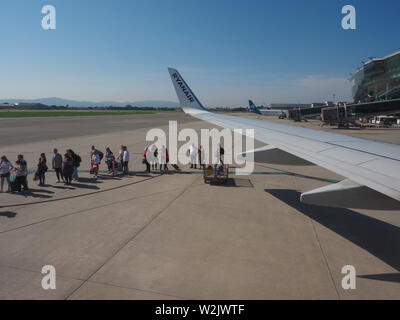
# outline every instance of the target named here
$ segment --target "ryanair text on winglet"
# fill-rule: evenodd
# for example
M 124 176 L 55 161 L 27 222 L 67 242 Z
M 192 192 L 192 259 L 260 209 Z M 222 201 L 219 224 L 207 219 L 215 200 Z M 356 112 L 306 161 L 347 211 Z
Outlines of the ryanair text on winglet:
M 194 102 L 194 98 L 193 97 L 187 89 L 185 85 L 184 84 L 183 80 L 176 74 L 178 73 L 173 73 L 172 76 L 182 90 L 185 95 L 190 102 Z

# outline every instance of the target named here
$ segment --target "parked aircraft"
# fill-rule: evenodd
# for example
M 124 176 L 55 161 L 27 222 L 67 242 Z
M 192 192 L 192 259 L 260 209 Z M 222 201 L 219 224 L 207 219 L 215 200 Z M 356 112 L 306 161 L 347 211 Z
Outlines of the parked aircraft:
M 249 101 L 249 108 L 252 112 L 260 115 L 271 116 L 275 116 L 285 118 L 287 117 L 287 110 L 283 110 L 265 109 L 258 109 L 258 108 L 250 99 Z

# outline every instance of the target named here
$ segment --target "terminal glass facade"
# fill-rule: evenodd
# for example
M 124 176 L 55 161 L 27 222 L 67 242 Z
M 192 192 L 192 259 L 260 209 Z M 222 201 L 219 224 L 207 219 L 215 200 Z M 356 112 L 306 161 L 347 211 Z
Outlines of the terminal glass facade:
M 369 102 L 386 100 L 400 98 L 400 51 L 396 53 L 380 59 L 373 59 L 364 64 L 363 68 L 359 69 L 356 73 L 353 74 L 351 80 L 353 85 L 352 90 L 353 98 L 355 103 L 362 102 Z

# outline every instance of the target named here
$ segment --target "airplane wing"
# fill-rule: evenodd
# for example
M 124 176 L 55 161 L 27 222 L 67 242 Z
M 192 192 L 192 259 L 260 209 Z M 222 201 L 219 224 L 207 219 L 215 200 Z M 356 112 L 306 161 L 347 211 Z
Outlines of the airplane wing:
M 389 210 L 400 210 L 400 146 L 392 144 L 382 143 L 335 133 L 316 130 L 252 119 L 212 113 L 205 109 L 176 69 L 168 68 L 169 72 L 181 106 L 184 112 L 194 117 L 224 128 L 233 129 L 254 129 L 254 138 L 275 148 L 322 167 L 345 177 L 343 181 L 301 194 L 301 201 L 305 203 L 341 207 Z

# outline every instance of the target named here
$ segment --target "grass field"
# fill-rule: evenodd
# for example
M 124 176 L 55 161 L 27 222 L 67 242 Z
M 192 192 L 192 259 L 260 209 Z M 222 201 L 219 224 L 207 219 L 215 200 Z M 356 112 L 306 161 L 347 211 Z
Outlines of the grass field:
M 60 117 L 83 116 L 103 116 L 126 115 L 134 115 L 153 114 L 163 112 L 180 112 L 175 110 L 130 110 L 0 110 L 0 118 L 17 118 L 40 117 Z

